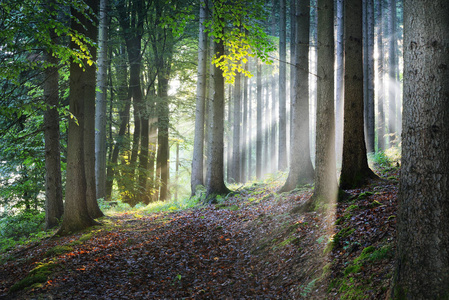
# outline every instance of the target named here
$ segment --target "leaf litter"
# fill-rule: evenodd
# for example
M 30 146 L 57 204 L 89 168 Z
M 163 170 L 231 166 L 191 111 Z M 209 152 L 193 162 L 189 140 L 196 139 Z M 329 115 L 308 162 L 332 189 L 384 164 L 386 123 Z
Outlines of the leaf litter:
M 337 205 L 333 213 L 314 212 L 302 214 L 291 213 L 293 208 L 306 201 L 313 194 L 310 188 L 279 194 L 275 192 L 281 187 L 279 182 L 257 185 L 241 189 L 237 194 L 229 196 L 222 203 L 184 211 L 137 216 L 124 213 L 107 217 L 103 221 L 104 225 L 92 228 L 86 232 L 67 237 L 47 239 L 27 249 L 15 249 L 2 255 L 4 263 L 0 267 L 0 299 L 159 299 L 163 298 L 206 299 L 377 299 L 385 297 L 392 277 L 393 263 L 392 254 L 372 260 L 363 250 L 370 246 L 375 252 L 385 248 L 391 254 L 394 248 L 397 183 L 390 181 L 372 182 L 362 189 L 346 191 L 353 196 L 348 200 Z M 12 286 L 27 276 L 36 266 L 49 262 L 56 264 L 45 281 L 14 293 L 9 292 Z M 55 246 L 70 246 L 71 251 L 47 255 Z

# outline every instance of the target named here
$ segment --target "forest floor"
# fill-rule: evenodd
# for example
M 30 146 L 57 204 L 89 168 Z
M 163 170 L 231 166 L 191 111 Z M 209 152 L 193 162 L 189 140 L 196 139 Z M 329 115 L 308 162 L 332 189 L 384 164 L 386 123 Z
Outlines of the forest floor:
M 102 225 L 68 237 L 55 237 L 14 249 L 0 255 L 0 299 L 170 299 L 174 298 L 245 299 L 385 299 L 392 278 L 395 244 L 396 202 L 398 169 L 392 168 L 383 172 L 383 180 L 374 181 L 364 188 L 346 191 L 353 196 L 332 208 L 331 212 L 291 213 L 293 209 L 308 199 L 313 192 L 309 186 L 289 193 L 277 194 L 281 183 L 274 180 L 245 187 L 215 204 L 182 211 L 150 214 L 125 213 L 108 216 L 102 219 Z

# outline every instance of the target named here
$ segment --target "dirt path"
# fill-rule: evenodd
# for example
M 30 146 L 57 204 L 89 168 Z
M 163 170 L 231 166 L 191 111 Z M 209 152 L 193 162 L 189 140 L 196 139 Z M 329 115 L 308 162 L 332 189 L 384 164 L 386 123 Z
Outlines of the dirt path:
M 330 276 L 330 261 L 337 265 L 345 259 L 338 254 L 338 245 L 331 253 L 325 250 L 334 232 L 335 215 L 328 216 L 315 212 L 303 215 L 290 214 L 291 209 L 310 197 L 311 192 L 306 190 L 280 196 L 273 192 L 278 186 L 256 186 L 242 191 L 222 203 L 188 211 L 148 215 L 128 214 L 116 215 L 104 220 L 105 225 L 73 236 L 48 240 L 25 251 L 16 250 L 10 254 L 10 259 L 0 267 L 0 299 L 159 299 L 163 298 L 228 299 L 319 299 L 326 295 Z M 50 265 L 45 281 L 30 288 L 9 294 L 11 286 L 29 275 L 33 268 Z

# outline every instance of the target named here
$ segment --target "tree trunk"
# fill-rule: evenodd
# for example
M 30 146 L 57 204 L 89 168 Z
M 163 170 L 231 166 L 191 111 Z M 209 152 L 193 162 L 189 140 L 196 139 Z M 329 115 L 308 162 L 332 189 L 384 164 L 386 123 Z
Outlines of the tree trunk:
M 404 116 L 402 133 L 402 169 L 399 193 L 399 201 L 397 249 L 397 261 L 391 296 L 395 299 L 447 299 L 449 292 L 449 188 L 448 182 L 449 150 L 449 100 L 449 46 L 447 42 L 449 38 L 448 26 L 449 4 L 446 0 L 406 1 L 404 3 Z
M 261 180 L 262 176 L 262 148 L 263 144 L 262 129 L 262 77 L 261 64 L 259 60 L 260 59 L 256 59 L 257 68 L 256 75 L 256 92 L 257 102 L 256 107 L 257 111 L 256 112 L 257 116 L 256 143 L 256 178 Z
M 377 121 L 378 151 L 385 151 L 385 125 L 384 102 L 384 72 L 383 63 L 384 59 L 383 48 L 383 25 L 382 0 L 378 0 L 377 23 L 377 45 L 378 51 L 377 66 L 378 64 L 377 73 L 378 75 L 377 80 L 378 86 L 376 86 L 377 96 L 378 119 Z
M 367 77 L 365 81 L 366 85 L 366 105 L 365 110 L 366 130 L 366 140 L 367 152 L 375 152 L 375 104 L 374 97 L 375 93 L 374 88 L 375 77 L 374 70 L 374 24 L 374 0 L 366 0 L 366 50 L 367 48 L 366 54 L 367 58 L 366 73 Z
M 163 74 L 163 76 L 158 77 L 159 84 L 158 93 L 159 102 L 158 104 L 159 108 L 157 109 L 158 115 L 158 137 L 157 160 L 156 162 L 158 178 L 160 178 L 159 200 L 163 201 L 167 200 L 169 196 L 168 193 L 169 166 L 168 162 L 169 158 L 169 118 L 168 81 L 168 74 L 169 70 L 165 70 L 168 72 Z
M 99 91 L 96 92 L 95 123 L 95 160 L 96 190 L 96 198 L 99 199 L 101 198 L 106 199 L 106 157 L 107 153 L 106 134 L 106 111 L 107 103 L 106 99 L 107 93 L 107 47 L 108 31 L 107 0 L 100 0 L 100 13 L 99 44 L 98 59 L 97 63 L 98 67 L 97 80 L 97 86 Z
M 205 30 L 206 12 L 206 5 L 205 0 L 200 0 L 200 11 L 198 57 L 198 71 L 196 103 L 195 124 L 194 148 L 192 162 L 191 187 L 191 196 L 195 195 L 196 191 L 196 186 L 200 185 L 204 185 L 203 178 L 203 168 L 204 146 L 204 134 L 206 90 L 206 79 L 207 71 L 206 67 L 207 43 L 207 34 Z
M 345 54 L 344 65 L 345 74 L 344 87 L 344 124 L 342 168 L 340 178 L 340 187 L 343 189 L 349 189 L 359 187 L 366 183 L 369 178 L 375 178 L 374 174 L 368 166 L 365 141 L 364 128 L 363 67 L 362 22 L 362 2 L 358 0 L 345 0 L 345 10 L 344 49 Z
M 45 104 L 48 106 L 44 114 L 45 159 L 45 225 L 46 229 L 50 229 L 59 225 L 59 221 L 63 214 L 62 184 L 61 179 L 60 141 L 59 116 L 58 108 L 59 106 L 59 91 L 58 59 L 49 52 L 45 53 L 47 63 L 52 65 L 44 70 L 45 78 L 43 87 Z M 57 43 L 57 38 L 56 33 L 51 28 L 50 35 L 52 43 Z
M 309 131 L 309 56 L 310 1 L 299 1 L 296 13 L 296 22 L 295 69 L 294 81 L 295 85 L 295 97 L 292 106 L 292 126 L 290 147 L 290 163 L 289 174 L 286 182 L 279 192 L 291 191 L 298 185 L 313 182 L 314 172 L 310 156 Z
M 278 168 L 282 171 L 286 170 L 287 166 L 287 126 L 286 103 L 286 5 L 285 0 L 280 0 L 280 25 L 279 48 L 279 116 L 279 149 L 278 156 L 279 154 Z
M 388 17 L 388 83 L 388 94 L 389 108 L 388 121 L 389 137 L 390 147 L 396 145 L 398 142 L 397 130 L 396 125 L 396 101 L 397 103 L 396 95 L 397 97 L 396 88 L 397 83 L 396 74 L 397 65 L 396 58 L 397 39 L 396 30 L 396 0 L 389 0 L 388 2 L 390 11 Z
M 214 69 L 214 91 L 213 101 L 211 109 L 211 120 L 212 126 L 210 136 L 210 158 L 208 162 L 206 185 L 207 197 L 212 202 L 216 201 L 214 196 L 228 193 L 229 191 L 224 182 L 224 108 L 225 104 L 224 97 L 224 79 L 223 72 L 220 68 L 216 67 Z M 222 40 L 214 43 L 214 53 L 216 53 L 217 57 L 224 55 L 224 45 Z
M 96 194 L 95 159 L 95 108 L 96 86 L 96 64 L 85 64 L 85 71 L 83 75 L 84 85 L 84 156 L 86 185 L 86 201 L 89 215 L 94 218 L 98 218 L 104 216 L 98 205 Z M 88 22 L 86 25 L 87 34 L 85 35 L 95 42 L 98 36 L 98 27 L 92 22 Z M 98 1 L 91 1 L 92 6 L 91 7 L 96 16 L 98 12 Z M 96 48 L 92 47 L 88 47 L 94 61 L 96 61 Z
M 317 103 L 316 147 L 315 180 L 315 187 L 313 196 L 305 205 L 305 210 L 315 209 L 324 204 L 328 204 L 333 203 L 336 199 L 338 191 L 336 173 L 335 148 L 335 127 L 334 104 L 334 47 L 333 24 L 334 13 L 333 6 L 333 0 L 318 0 L 318 57 L 317 66 L 318 70 Z
M 241 139 L 240 135 L 241 125 L 241 74 L 238 72 L 235 77 L 233 95 L 234 102 L 233 119 L 233 136 L 232 159 L 232 167 L 233 173 L 232 171 L 233 182 L 237 183 L 241 182 L 240 175 L 240 153 L 241 149 L 240 145 Z
M 241 154 L 241 182 L 244 183 L 246 182 L 247 174 L 247 164 L 246 164 L 248 149 L 248 144 L 247 139 L 248 135 L 247 133 L 249 125 L 248 124 L 248 77 L 243 75 L 243 103 L 242 126 L 242 138 L 241 149 L 242 147 Z M 248 71 L 248 63 L 245 63 L 244 67 L 246 72 Z
M 70 62 L 70 72 L 69 87 L 70 91 L 69 102 L 69 111 L 73 114 L 74 118 L 69 118 L 68 133 L 67 158 L 66 197 L 65 201 L 63 221 L 57 235 L 66 235 L 86 228 L 90 226 L 98 224 L 89 214 L 86 199 L 86 178 L 84 156 L 84 105 L 85 91 L 89 89 L 88 84 L 96 84 L 87 82 L 82 67 L 76 62 Z M 77 31 L 83 34 L 87 33 L 85 28 L 91 28 L 90 21 L 82 14 L 75 9 L 72 9 L 72 16 L 81 22 L 72 22 L 72 29 Z M 80 51 L 79 46 L 72 40 L 69 45 L 72 49 Z M 95 7 L 97 1 L 86 1 L 90 7 Z
M 343 114 L 344 92 L 344 14 L 345 16 L 344 7 L 344 0 L 336 0 L 336 14 L 337 18 L 336 23 L 336 56 L 335 58 L 336 62 L 335 79 L 336 117 L 335 115 L 336 123 L 336 154 L 337 160 L 340 164 L 342 158 L 343 138 Z

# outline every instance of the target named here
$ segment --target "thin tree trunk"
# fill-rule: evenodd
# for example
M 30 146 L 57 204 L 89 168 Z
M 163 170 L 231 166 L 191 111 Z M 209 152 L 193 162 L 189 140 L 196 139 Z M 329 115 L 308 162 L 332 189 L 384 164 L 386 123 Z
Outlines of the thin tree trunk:
M 280 61 L 279 66 L 279 151 L 278 153 L 279 157 L 278 166 L 279 170 L 284 171 L 287 167 L 287 126 L 286 103 L 286 5 L 285 0 L 280 0 L 280 26 L 279 49 L 279 57 Z
M 229 192 L 229 191 L 224 182 L 224 120 L 224 81 L 223 72 L 220 68 L 216 67 L 214 69 L 214 88 L 215 92 L 211 109 L 211 120 L 212 122 L 210 146 L 210 158 L 208 162 L 207 177 L 206 183 L 207 197 L 212 202 L 216 201 L 215 199 L 215 195 L 225 194 Z M 218 58 L 224 55 L 224 45 L 222 40 L 214 43 L 214 54 L 215 52 Z
M 344 0 L 337 0 L 336 3 L 337 26 L 336 29 L 336 70 L 335 74 L 336 78 L 335 80 L 336 88 L 335 86 L 336 108 L 336 153 L 337 161 L 340 162 L 342 157 L 343 139 L 343 114 L 344 80 L 344 13 Z
M 206 12 L 206 5 L 205 0 L 200 0 L 200 11 L 198 55 L 198 73 L 196 97 L 195 128 L 194 145 L 194 149 L 192 163 L 191 186 L 191 196 L 195 195 L 197 185 L 204 185 L 203 177 L 204 137 L 206 90 L 207 83 L 206 85 L 207 68 L 206 64 L 207 60 L 206 58 L 207 54 L 207 34 L 205 30 L 205 22 L 207 17 Z
M 240 141 L 241 119 L 241 76 L 239 72 L 235 76 L 234 88 L 233 93 L 234 97 L 233 123 L 234 124 L 233 129 L 233 136 L 232 159 L 232 172 L 233 182 L 237 183 L 241 182 L 240 177 Z
M 249 127 L 248 122 L 248 77 L 244 75 L 243 80 L 243 98 L 242 131 L 242 142 L 241 161 L 240 166 L 241 164 L 241 182 L 244 183 L 246 182 L 247 174 L 247 162 L 246 164 L 248 149 L 248 144 L 247 140 L 248 136 L 247 132 Z M 248 72 L 248 63 L 245 63 L 244 69 Z
M 374 98 L 375 94 L 374 87 L 375 78 L 374 51 L 374 0 L 366 0 L 366 43 L 367 65 L 365 66 L 367 70 L 366 87 L 366 106 L 365 110 L 367 145 L 367 152 L 375 152 L 375 102 Z
M 378 0 L 377 22 L 377 48 L 378 53 L 377 66 L 378 66 L 377 71 L 378 76 L 377 79 L 378 86 L 376 86 L 377 96 L 377 107 L 378 111 L 377 130 L 377 141 L 378 151 L 382 151 L 385 150 L 385 125 L 384 102 L 384 71 L 383 64 L 384 58 L 383 51 L 383 25 L 382 0 Z
M 98 91 L 96 93 L 95 120 L 95 164 L 96 186 L 96 199 L 106 198 L 106 157 L 107 153 L 106 134 L 106 114 L 107 102 L 106 98 L 107 94 L 107 53 L 108 26 L 107 0 L 100 0 L 100 11 L 99 42 L 98 60 L 97 63 L 98 67 L 97 82 Z
M 262 148 L 263 144 L 262 129 L 262 70 L 260 60 L 256 59 L 257 70 L 256 73 L 256 92 L 257 102 L 256 107 L 257 111 L 256 113 L 257 117 L 256 142 L 256 178 L 261 180 L 262 176 Z
M 396 125 L 396 101 L 397 103 L 396 95 L 396 83 L 397 85 L 396 72 L 397 65 L 396 58 L 397 39 L 396 30 L 396 0 L 388 0 L 389 9 L 390 11 L 388 15 L 388 75 L 388 94 L 389 108 L 388 121 L 389 137 L 390 147 L 396 145 L 398 140 Z
M 45 76 L 44 87 L 43 85 L 45 103 L 48 107 L 44 113 L 45 160 L 45 227 L 48 229 L 58 226 L 64 210 L 63 205 L 62 193 L 60 149 L 60 143 L 59 114 L 58 109 L 59 105 L 59 78 L 57 65 L 60 61 L 48 51 L 46 51 L 45 56 L 46 62 L 52 66 L 46 68 L 44 72 Z M 57 44 L 57 36 L 54 30 L 50 29 L 50 36 L 52 43 Z M 53 1 L 49 1 L 50 6 L 51 5 Z

